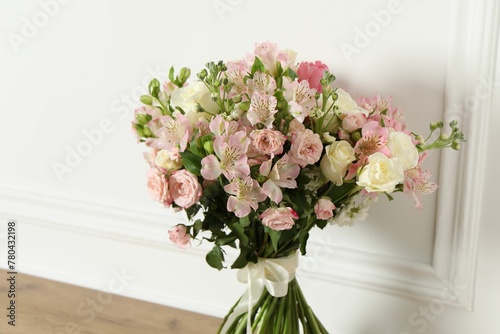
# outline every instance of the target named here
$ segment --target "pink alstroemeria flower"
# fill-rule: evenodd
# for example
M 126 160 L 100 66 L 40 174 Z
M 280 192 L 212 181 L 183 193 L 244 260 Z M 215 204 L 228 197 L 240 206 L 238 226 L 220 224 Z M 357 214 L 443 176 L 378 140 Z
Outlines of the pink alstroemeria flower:
M 244 178 L 250 174 L 250 168 L 248 164 L 247 150 L 250 143 L 250 140 L 245 131 L 239 131 L 234 134 L 227 136 L 218 136 L 214 141 L 213 146 L 215 154 L 210 155 L 202 159 L 201 164 L 202 165 L 201 174 L 206 180 L 215 180 L 220 174 L 224 174 L 227 179 L 231 180 L 235 177 Z
M 297 183 L 295 179 L 297 178 L 300 172 L 300 167 L 295 163 L 291 162 L 289 157 L 286 153 L 282 158 L 278 160 L 272 168 L 272 159 L 262 163 L 259 170 L 260 174 L 267 177 L 268 179 L 263 185 L 263 191 L 270 199 L 276 203 L 281 203 L 283 196 L 281 188 L 285 188 L 292 189 L 297 188 Z
M 179 148 L 179 152 L 182 152 L 186 149 L 188 141 L 191 137 L 193 129 L 188 118 L 179 112 L 174 112 L 172 116 L 162 116 L 160 119 L 162 127 L 157 130 L 155 134 L 157 138 L 152 139 L 151 147 L 168 150 L 174 147 Z
M 251 209 L 257 210 L 258 204 L 266 199 L 266 196 L 263 192 L 257 181 L 248 176 L 245 178 L 233 178 L 231 182 L 228 185 L 224 186 L 224 190 L 231 195 L 228 200 L 227 205 L 227 210 L 234 213 L 237 217 L 245 217 L 250 213 Z
M 276 75 L 277 71 L 277 65 L 278 61 L 281 65 L 281 67 L 285 69 L 290 66 L 293 66 L 295 62 L 295 56 L 294 52 L 284 50 L 282 51 L 279 50 L 277 44 L 266 41 L 267 42 L 259 43 L 255 44 L 254 54 L 247 59 L 253 64 L 255 57 L 258 57 L 263 63 L 265 68 L 272 76 Z
M 419 157 L 418 165 L 414 168 L 405 171 L 404 192 L 411 195 L 415 202 L 415 209 L 420 210 L 423 206 L 420 200 L 420 194 L 429 194 L 435 191 L 439 186 L 435 183 L 428 180 L 433 174 L 428 170 L 422 170 L 421 164 L 427 156 L 427 151 Z
M 212 133 L 216 136 L 227 136 L 235 134 L 238 130 L 239 126 L 237 122 L 233 121 L 227 122 L 229 121 L 224 120 L 222 116 L 221 115 L 217 115 L 214 119 L 212 119 L 209 125 L 209 128 Z
M 380 126 L 378 122 L 374 121 L 368 121 L 362 128 L 362 136 L 357 142 L 354 148 L 354 152 L 360 155 L 360 161 L 365 159 L 374 153 L 379 152 L 389 157 L 390 155 L 390 151 L 386 145 L 389 133 L 388 129 Z
M 277 98 L 271 95 L 262 94 L 258 92 L 254 92 L 251 99 L 250 107 L 246 115 L 251 124 L 254 125 L 258 123 L 264 124 L 267 128 L 271 128 L 274 120 L 274 115 L 277 111 L 276 107 L 277 103 Z
M 300 82 L 296 80 L 289 84 L 285 85 L 285 89 L 284 96 L 288 103 L 290 107 L 289 113 L 302 124 L 305 118 L 309 115 L 310 110 L 314 107 L 315 103 L 315 95 L 316 91 L 310 88 L 309 83 L 306 79 Z

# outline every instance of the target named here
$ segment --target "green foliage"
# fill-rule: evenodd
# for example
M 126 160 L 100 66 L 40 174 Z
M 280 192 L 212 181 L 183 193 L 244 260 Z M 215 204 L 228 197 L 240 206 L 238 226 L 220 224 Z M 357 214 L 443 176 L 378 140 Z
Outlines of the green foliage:
M 224 255 L 220 246 L 219 245 L 215 245 L 210 252 L 207 253 L 206 257 L 206 261 L 210 266 L 219 270 L 223 269 Z

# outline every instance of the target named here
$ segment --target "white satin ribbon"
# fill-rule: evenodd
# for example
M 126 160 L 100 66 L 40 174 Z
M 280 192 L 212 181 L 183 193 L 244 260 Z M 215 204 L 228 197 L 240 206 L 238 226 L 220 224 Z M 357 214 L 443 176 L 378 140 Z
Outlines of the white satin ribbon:
M 220 333 L 225 334 L 228 328 L 239 315 L 248 312 L 247 323 L 247 334 L 251 334 L 251 315 L 252 309 L 261 296 L 265 288 L 273 297 L 285 297 L 288 291 L 288 283 L 294 279 L 296 270 L 298 266 L 298 252 L 288 257 L 282 258 L 259 258 L 257 263 L 249 263 L 243 268 L 238 271 L 237 276 L 239 281 L 248 285 L 247 290 L 241 298 L 238 304 L 234 309 L 228 318 Z

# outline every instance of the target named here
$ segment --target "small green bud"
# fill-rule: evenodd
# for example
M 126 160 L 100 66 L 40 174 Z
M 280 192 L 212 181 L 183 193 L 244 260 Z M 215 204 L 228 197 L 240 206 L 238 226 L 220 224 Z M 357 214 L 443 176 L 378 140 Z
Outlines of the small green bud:
M 158 97 L 158 95 L 160 91 L 160 82 L 155 78 L 150 82 L 149 87 L 149 93 L 154 97 Z
M 250 101 L 244 101 L 246 102 L 242 102 L 240 105 L 240 109 L 244 111 L 245 112 L 247 112 L 249 109 L 250 105 Z
M 436 130 L 437 129 L 441 127 L 440 124 L 440 122 L 434 122 L 430 124 L 430 130 L 431 132 Z
M 185 67 L 181 69 L 179 75 L 179 80 L 183 82 L 184 82 L 190 77 L 191 73 L 190 69 Z
M 148 105 L 150 105 L 150 107 L 153 103 L 152 97 L 148 95 L 142 95 L 140 98 L 140 100 L 143 104 Z
M 144 125 L 148 123 L 152 118 L 150 115 L 144 114 L 139 114 L 136 116 L 136 120 L 138 124 Z
M 209 155 L 214 153 L 213 146 L 213 142 L 211 141 L 207 141 L 203 143 L 203 146 L 207 154 L 209 154 Z
M 320 99 L 321 95 L 321 93 L 317 92 L 315 92 L 315 99 L 318 100 Z
M 282 99 L 278 101 L 277 105 L 277 109 L 280 110 L 286 110 L 288 106 L 288 101 L 287 103 L 286 99 Z
M 455 150 L 459 150 L 461 146 L 460 146 L 459 142 L 453 142 L 451 146 L 451 148 Z
M 351 139 L 356 142 L 362 137 L 361 132 L 362 131 L 358 130 L 352 133 L 351 134 Z
M 440 140 L 445 140 L 449 139 L 449 136 L 447 134 L 443 133 L 441 133 L 439 137 Z
M 145 137 L 143 129 L 143 126 L 139 124 L 135 124 L 135 128 L 137 132 L 140 137 Z
M 217 94 L 218 93 L 212 93 L 211 95 L 211 99 L 213 102 L 217 102 L 218 97 Z
M 148 126 L 144 126 L 143 129 L 144 137 L 153 137 L 154 135 L 154 134 Z
M 418 135 L 414 138 L 418 141 L 419 141 L 420 144 L 425 144 L 425 139 L 420 135 Z
M 256 177 L 257 182 L 262 183 L 264 183 L 267 179 L 266 177 L 260 174 L 259 173 Z
M 197 74 L 197 77 L 201 80 L 203 81 L 208 75 L 208 73 L 206 69 L 203 69 L 202 71 Z
M 242 99 L 241 95 L 237 95 L 233 97 L 232 100 L 234 103 L 240 103 Z

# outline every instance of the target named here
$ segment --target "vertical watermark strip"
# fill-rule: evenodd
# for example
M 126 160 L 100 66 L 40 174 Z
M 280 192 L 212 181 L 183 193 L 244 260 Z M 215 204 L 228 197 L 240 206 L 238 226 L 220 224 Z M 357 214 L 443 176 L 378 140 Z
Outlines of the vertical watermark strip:
M 17 222 L 16 220 L 9 220 L 7 224 L 7 246 L 6 250 L 7 262 L 7 266 L 6 279 L 8 283 L 7 288 L 7 302 L 8 304 L 6 308 L 7 312 L 6 316 L 8 325 L 12 326 L 16 326 L 16 296 L 17 266 L 18 229 Z

